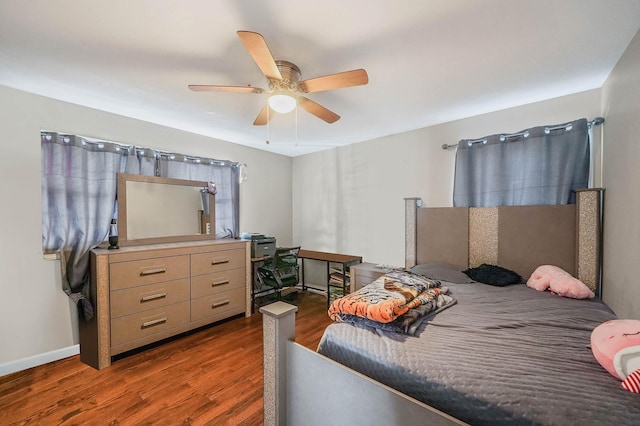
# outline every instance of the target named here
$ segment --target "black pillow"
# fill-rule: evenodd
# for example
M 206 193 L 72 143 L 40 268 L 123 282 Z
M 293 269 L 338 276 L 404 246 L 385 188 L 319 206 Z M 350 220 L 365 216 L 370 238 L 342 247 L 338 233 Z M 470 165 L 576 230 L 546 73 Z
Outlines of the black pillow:
M 519 284 L 524 282 L 523 278 L 515 272 L 499 266 L 487 264 L 481 264 L 480 266 L 463 271 L 464 273 L 475 281 L 496 286 L 504 286 L 514 284 Z

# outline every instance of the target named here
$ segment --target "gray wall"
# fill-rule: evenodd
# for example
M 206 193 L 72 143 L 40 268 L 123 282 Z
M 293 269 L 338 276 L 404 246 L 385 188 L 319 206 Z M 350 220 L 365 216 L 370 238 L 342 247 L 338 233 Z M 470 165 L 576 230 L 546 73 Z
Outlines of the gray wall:
M 602 90 L 602 109 L 606 122 L 603 128 L 605 144 L 603 154 L 603 183 L 605 188 L 604 269 L 603 298 L 621 318 L 640 319 L 640 282 L 637 269 L 640 258 L 640 55 L 640 31 L 632 41 L 612 72 Z

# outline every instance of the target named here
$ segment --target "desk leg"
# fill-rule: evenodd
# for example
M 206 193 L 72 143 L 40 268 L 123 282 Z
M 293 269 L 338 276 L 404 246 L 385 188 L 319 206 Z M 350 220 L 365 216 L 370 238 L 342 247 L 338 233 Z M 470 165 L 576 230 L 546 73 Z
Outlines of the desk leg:
M 300 279 L 302 286 L 302 291 L 306 291 L 305 280 L 305 270 L 304 266 L 305 262 L 304 263 L 304 258 L 301 258 L 301 275 Z
M 330 282 L 331 278 L 330 271 L 330 266 L 331 262 L 327 260 L 326 264 L 327 284 L 327 310 L 330 306 L 330 299 L 331 301 L 330 293 L 331 287 Z
M 347 290 L 346 292 L 347 284 L 347 265 L 348 264 L 344 263 L 342 265 L 343 276 L 342 289 L 342 295 L 343 297 L 347 295 Z

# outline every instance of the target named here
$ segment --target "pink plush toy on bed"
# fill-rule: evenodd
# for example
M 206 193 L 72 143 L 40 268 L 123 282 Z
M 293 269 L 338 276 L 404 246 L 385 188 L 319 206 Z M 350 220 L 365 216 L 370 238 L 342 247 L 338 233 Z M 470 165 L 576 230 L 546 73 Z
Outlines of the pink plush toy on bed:
M 559 267 L 551 265 L 542 265 L 535 270 L 527 282 L 527 286 L 531 287 L 539 291 L 544 291 L 548 289 L 553 292 L 561 296 L 580 299 L 593 298 L 594 294 L 586 285 Z
M 595 358 L 609 373 L 621 380 L 624 388 L 635 393 L 640 393 L 640 320 L 611 320 L 599 325 L 593 330 L 591 336 L 591 348 Z

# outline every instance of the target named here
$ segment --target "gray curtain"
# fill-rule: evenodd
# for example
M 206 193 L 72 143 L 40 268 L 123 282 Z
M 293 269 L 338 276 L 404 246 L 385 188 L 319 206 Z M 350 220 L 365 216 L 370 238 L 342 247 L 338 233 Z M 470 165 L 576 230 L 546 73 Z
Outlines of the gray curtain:
M 523 205 L 575 204 L 575 189 L 588 188 L 590 153 L 587 119 L 581 119 L 559 125 L 540 126 L 512 134 L 497 134 L 474 140 L 462 140 L 458 143 L 456 157 L 453 202 L 454 206 L 473 207 L 485 207 Z
M 42 226 L 43 249 L 45 253 L 60 253 L 63 291 L 78 305 L 80 314 L 86 319 L 93 318 L 93 307 L 89 300 L 89 251 L 104 241 L 108 234 L 109 225 L 114 214 L 116 195 L 116 173 L 126 171 L 128 155 L 128 147 L 106 143 L 93 142 L 79 136 L 63 135 L 52 132 L 41 132 L 42 167 Z
M 240 164 L 236 163 L 193 157 L 187 157 L 170 154 L 161 154 L 158 163 L 158 175 L 164 177 L 203 181 L 208 182 L 215 181 L 217 191 L 215 208 L 216 220 L 215 238 L 239 238 L 239 188 Z
M 157 156 L 157 152 L 151 149 L 136 147 L 131 147 L 126 167 L 125 173 L 149 176 L 156 176 L 158 167 Z

